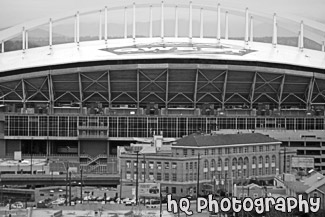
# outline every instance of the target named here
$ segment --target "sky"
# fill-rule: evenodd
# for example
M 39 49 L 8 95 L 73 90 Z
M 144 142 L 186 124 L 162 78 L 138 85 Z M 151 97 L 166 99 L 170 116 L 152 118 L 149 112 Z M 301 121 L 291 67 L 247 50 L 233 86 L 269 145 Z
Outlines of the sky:
M 47 0 L 0 0 L 0 29 L 19 24 L 30 20 L 54 16 L 58 14 L 81 10 L 86 10 L 90 8 L 101 8 L 107 5 L 118 5 L 128 3 L 130 4 L 134 1 L 126 0 Z M 271 14 L 275 12 L 278 14 L 292 14 L 301 17 L 305 17 L 325 24 L 325 0 L 218 0 L 193 0 L 193 4 L 197 3 L 209 5 L 214 5 L 219 3 L 223 6 L 238 8 L 245 8 L 247 7 L 251 10 L 259 11 Z M 161 1 L 155 0 L 143 0 L 139 1 L 135 0 L 135 2 L 154 2 L 158 3 Z M 174 3 L 174 0 L 164 0 L 165 4 Z M 182 3 L 186 3 L 190 0 L 177 0 L 175 1 Z

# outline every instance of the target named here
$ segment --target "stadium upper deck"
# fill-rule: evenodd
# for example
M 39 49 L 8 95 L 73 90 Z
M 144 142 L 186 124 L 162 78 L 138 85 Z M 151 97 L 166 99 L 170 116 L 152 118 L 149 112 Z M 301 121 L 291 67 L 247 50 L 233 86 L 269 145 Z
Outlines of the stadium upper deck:
M 112 8 L 106 7 L 95 11 L 83 12 L 47 20 L 29 22 L 0 32 L 1 51 L 0 56 L 0 102 L 5 115 L 0 120 L 3 138 L 0 142 L 1 152 L 9 154 L 16 150 L 21 150 L 26 153 L 33 152 L 51 154 L 69 153 L 81 155 L 82 153 L 94 155 L 116 153 L 116 144 L 113 148 L 107 140 L 131 140 L 135 137 L 150 137 L 153 132 L 161 132 L 168 137 L 180 137 L 199 130 L 206 132 L 218 129 L 253 129 L 324 130 L 325 82 L 325 60 L 324 43 L 318 47 L 322 50 L 305 49 L 304 43 L 306 36 L 316 41 L 324 35 L 324 25 L 306 20 L 294 20 L 273 15 L 266 15 L 251 11 L 225 8 L 220 5 L 211 6 L 197 5 L 181 5 L 165 4 L 154 5 L 136 4 Z M 80 36 L 81 18 L 90 14 L 100 16 L 97 41 L 83 41 Z M 68 19 L 72 20 L 71 28 L 74 32 L 73 42 L 55 45 L 53 25 Z M 255 42 L 253 17 L 271 25 L 272 31 L 272 43 Z M 121 38 L 111 39 L 107 15 L 114 11 L 118 11 L 124 21 L 124 30 Z M 231 15 L 242 16 L 245 21 L 243 40 L 230 39 L 228 20 Z M 28 33 L 37 28 L 48 29 L 48 44 L 42 47 L 30 48 Z M 278 30 L 280 25 L 299 34 L 296 47 L 278 44 Z M 144 37 L 138 34 L 137 27 L 136 12 L 138 8 L 149 10 L 148 34 Z M 204 28 L 212 28 L 203 21 L 205 12 L 216 13 L 216 37 L 210 38 L 204 34 Z M 174 36 L 165 34 L 165 29 L 172 27 L 164 25 L 164 8 L 175 8 Z M 188 36 L 179 35 L 179 10 L 188 10 Z M 153 24 L 152 11 L 154 7 L 160 8 L 160 32 L 157 37 L 153 32 Z M 13 38 L 20 38 L 21 50 L 6 51 L 6 43 Z M 127 12 L 132 11 L 132 31 L 128 34 Z M 194 28 L 193 15 L 199 13 L 200 24 Z M 32 140 L 36 149 L 30 149 L 33 144 Z M 225 23 L 223 30 L 221 21 Z

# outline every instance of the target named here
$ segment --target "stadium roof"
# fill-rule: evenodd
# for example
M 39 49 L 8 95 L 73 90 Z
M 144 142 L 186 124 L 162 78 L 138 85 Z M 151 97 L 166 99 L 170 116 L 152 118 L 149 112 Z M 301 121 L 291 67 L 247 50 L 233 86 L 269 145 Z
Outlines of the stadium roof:
M 269 144 L 270 143 L 282 143 L 270 137 L 269 137 L 262 134 L 254 133 L 249 133 L 245 134 L 223 134 L 209 135 L 193 134 L 178 140 L 176 144 L 173 144 L 173 147 L 208 147 L 221 146 L 242 145 L 265 144 L 265 143 Z

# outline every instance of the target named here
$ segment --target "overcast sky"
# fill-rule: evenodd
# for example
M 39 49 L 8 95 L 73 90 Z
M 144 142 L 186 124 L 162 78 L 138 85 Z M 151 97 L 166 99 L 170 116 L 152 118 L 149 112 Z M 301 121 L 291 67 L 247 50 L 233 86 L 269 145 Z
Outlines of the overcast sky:
M 89 8 L 101 8 L 106 5 L 118 5 L 127 3 L 131 3 L 134 1 L 124 0 L 54 0 L 0 0 L 0 28 L 4 28 L 35 19 L 54 16 L 58 14 L 81 10 L 86 10 Z M 325 24 L 325 0 L 218 0 L 193 0 L 193 3 L 197 3 L 209 5 L 220 3 L 222 6 L 236 8 L 243 8 L 247 7 L 251 10 L 259 11 L 272 14 L 274 12 L 284 15 L 285 14 L 292 14 L 300 17 L 304 16 L 305 17 Z M 134 2 L 154 2 L 158 3 L 162 1 L 152 0 L 142 0 Z M 176 0 L 177 2 L 184 3 L 190 2 L 188 0 Z M 164 0 L 166 4 L 175 2 L 175 0 Z

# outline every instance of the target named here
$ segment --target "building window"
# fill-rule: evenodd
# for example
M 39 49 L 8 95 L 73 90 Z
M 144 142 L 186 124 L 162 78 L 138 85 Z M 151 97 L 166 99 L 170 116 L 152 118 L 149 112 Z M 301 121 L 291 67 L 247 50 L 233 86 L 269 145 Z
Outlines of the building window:
M 188 170 L 188 163 L 184 164 L 186 165 L 186 170 Z
M 190 173 L 189 178 L 190 181 L 193 181 L 193 175 L 194 174 Z
M 265 146 L 265 151 L 269 151 L 270 150 L 270 146 L 268 145 Z
M 262 164 L 263 162 L 263 157 L 261 155 L 259 158 L 259 164 Z
M 215 149 L 212 149 L 211 152 L 212 155 L 215 155 Z
M 272 167 L 272 174 L 275 174 L 276 172 L 276 168 L 274 167 Z
M 131 168 L 131 161 L 126 161 L 126 167 L 127 169 Z
M 272 163 L 275 163 L 276 159 L 276 156 L 274 154 L 272 157 Z
M 169 181 L 169 173 L 165 173 L 164 180 L 165 181 Z
M 239 147 L 239 153 L 243 153 L 243 148 L 241 147 Z
M 265 169 L 265 174 L 268 175 L 269 175 L 269 168 L 267 166 Z
M 42 194 L 41 192 L 40 196 L 44 196 L 43 192 Z
M 155 173 L 151 172 L 149 174 L 149 180 L 154 180 L 154 174 Z
M 162 180 L 161 173 L 157 173 L 157 181 L 161 181 Z
M 207 180 L 208 178 L 208 173 L 206 172 L 204 172 L 204 179 Z
M 244 147 L 244 153 L 248 153 L 248 147 Z
M 146 169 L 146 162 L 144 161 L 142 161 L 142 166 L 141 167 L 142 169 Z
M 256 152 L 257 149 L 256 146 L 253 146 L 253 152 Z
M 194 173 L 194 180 L 197 180 L 197 173 Z
M 185 176 L 185 181 L 188 181 L 188 173 L 186 173 Z
M 255 156 L 252 158 L 252 163 L 253 165 L 257 163 L 257 160 Z
M 204 163 L 204 168 L 208 168 L 209 166 L 208 160 L 205 160 Z
M 190 151 L 192 152 L 192 156 L 196 155 L 195 154 L 195 150 L 193 149 Z
M 194 162 L 194 168 L 196 171 L 197 167 L 197 162 Z
M 259 168 L 259 175 L 263 175 L 262 168 Z
M 137 167 L 137 163 L 138 162 L 134 161 L 134 168 Z
M 227 157 L 225 160 L 225 167 L 228 167 L 229 163 L 229 159 Z
M 172 169 L 176 169 L 177 168 L 177 164 L 178 163 L 174 162 L 172 164 Z
M 225 154 L 229 154 L 230 153 L 230 149 L 229 148 L 225 148 Z
M 256 169 L 252 169 L 252 175 L 256 176 Z
M 131 179 L 131 172 L 127 171 L 126 174 L 126 179 L 129 180 Z
M 177 175 L 178 174 L 174 173 L 172 175 L 172 181 L 177 181 Z
M 218 167 L 221 167 L 222 165 L 222 161 L 219 157 L 218 162 Z
M 209 149 L 205 149 L 205 155 L 209 155 Z
M 265 163 L 269 163 L 269 156 L 266 156 L 265 159 Z
M 169 188 L 167 186 L 165 189 L 166 193 L 169 193 Z
M 172 194 L 176 194 L 176 187 L 172 187 L 171 189 L 172 193 L 171 191 Z
M 190 170 L 194 169 L 193 168 L 193 162 L 190 162 Z
M 222 148 L 219 148 L 218 150 L 218 154 L 221 155 L 222 153 Z
M 164 165 L 164 167 L 165 169 L 169 169 L 169 162 L 165 162 Z
M 263 152 L 263 146 L 259 146 L 259 152 Z
M 187 149 L 183 149 L 183 155 L 186 156 L 187 156 Z
M 237 153 L 237 148 L 235 146 L 233 149 L 233 153 Z
M 154 162 L 149 162 L 149 169 L 154 169 Z
M 157 162 L 157 169 L 159 170 L 163 169 L 162 168 L 161 162 Z

